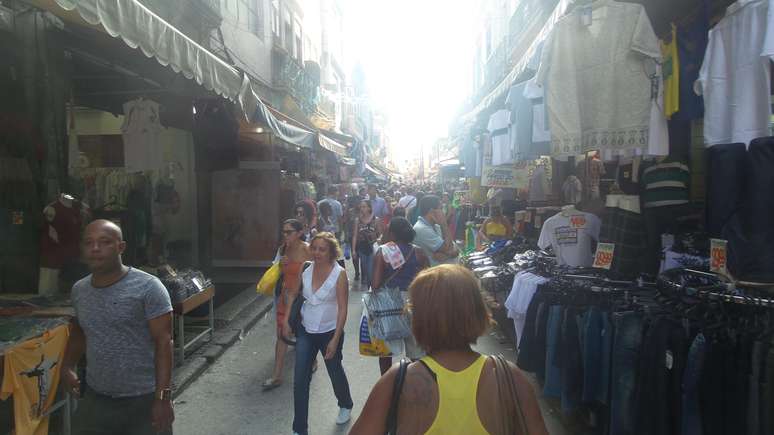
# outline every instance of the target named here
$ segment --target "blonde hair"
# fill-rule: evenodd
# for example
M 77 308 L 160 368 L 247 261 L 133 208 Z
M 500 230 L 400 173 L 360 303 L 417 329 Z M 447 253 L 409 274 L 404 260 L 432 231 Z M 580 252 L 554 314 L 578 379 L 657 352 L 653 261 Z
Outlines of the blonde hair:
M 485 333 L 492 323 L 491 313 L 485 303 L 478 280 L 469 270 L 457 265 L 440 265 L 420 272 L 409 287 L 412 315 L 412 331 L 418 344 L 428 353 L 437 351 L 462 349 L 476 343 L 477 339 Z
M 316 240 L 323 240 L 327 244 L 329 252 L 331 256 L 331 261 L 335 261 L 342 256 L 342 250 L 340 245 L 334 234 L 330 232 L 320 232 L 313 236 L 310 242 L 310 246 Z

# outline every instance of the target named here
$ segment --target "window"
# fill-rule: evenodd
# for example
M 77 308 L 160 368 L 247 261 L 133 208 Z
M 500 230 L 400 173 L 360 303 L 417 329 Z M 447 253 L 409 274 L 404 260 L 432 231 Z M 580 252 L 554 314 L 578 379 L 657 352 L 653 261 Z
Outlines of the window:
M 271 5 L 271 10 L 272 32 L 275 37 L 280 38 L 281 34 L 280 23 L 280 13 L 279 4 L 278 0 L 272 0 Z
M 301 31 L 301 24 L 299 20 L 295 18 L 294 23 L 294 36 L 293 57 L 300 61 L 303 61 L 302 53 L 303 49 L 303 43 Z
M 241 10 L 246 17 L 247 30 L 262 39 L 264 36 L 264 24 L 263 19 L 264 15 L 263 10 L 263 0 L 241 0 Z
M 292 23 L 289 12 L 286 9 L 283 13 L 283 35 L 282 33 L 283 46 L 288 53 L 293 53 L 293 32 Z

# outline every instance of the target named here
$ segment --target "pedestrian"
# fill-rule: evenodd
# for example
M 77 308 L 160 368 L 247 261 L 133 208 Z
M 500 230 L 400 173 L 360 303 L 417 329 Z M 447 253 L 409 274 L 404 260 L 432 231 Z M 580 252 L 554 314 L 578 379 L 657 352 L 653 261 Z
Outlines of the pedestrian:
M 422 199 L 425 195 L 425 193 L 421 191 L 416 193 L 415 202 L 413 206 L 407 208 L 407 215 L 410 222 L 414 225 L 417 221 L 420 215 L 420 208 L 418 204 L 420 203 Z
M 440 199 L 433 195 L 423 196 L 418 207 L 420 215 L 414 227 L 416 234 L 414 243 L 423 249 L 430 259 L 431 267 L 442 263 L 456 263 L 459 253 L 449 229 L 446 221 L 446 217 L 443 212 Z
M 417 342 L 428 355 L 408 366 L 398 403 L 397 432 L 436 435 L 548 435 L 536 396 L 526 376 L 514 364 L 506 363 L 515 383 L 515 393 L 508 394 L 516 404 L 517 409 L 509 408 L 501 402 L 499 388 L 506 388 L 499 381 L 494 359 L 475 352 L 471 347 L 488 329 L 492 320 L 481 293 L 481 289 L 474 275 L 462 266 L 442 265 L 421 272 L 409 288 L 413 318 L 412 329 Z M 350 431 L 350 435 L 384 434 L 396 376 L 399 370 L 396 364 L 375 385 L 360 416 Z M 504 420 L 510 421 L 515 429 L 505 431 Z
M 364 198 L 358 194 L 357 184 L 353 183 L 350 187 L 350 194 L 347 199 L 347 225 L 345 233 L 347 236 L 351 249 L 351 258 L 355 274 L 354 279 L 357 283 L 360 279 L 360 269 L 355 252 L 355 246 L 352 236 L 359 211 L 359 204 L 366 198 Z
M 359 213 L 354 223 L 352 237 L 354 249 L 353 258 L 355 263 L 359 263 L 359 267 L 361 274 L 361 283 L 366 289 L 371 285 L 372 264 L 374 249 L 373 244 L 380 236 L 382 232 L 380 222 L 375 218 L 370 201 L 362 200 L 359 206 Z
M 511 223 L 507 217 L 503 215 L 501 206 L 497 205 L 492 205 L 490 208 L 490 216 L 485 220 L 481 226 L 478 234 L 481 241 L 487 243 L 499 240 L 506 240 L 511 238 L 513 234 L 513 228 Z
M 326 198 L 318 202 L 317 206 L 321 216 L 323 213 L 322 208 L 323 204 L 329 204 L 331 211 L 329 220 L 330 222 L 329 230 L 335 227 L 335 231 L 330 231 L 337 235 L 337 239 L 341 241 L 340 234 L 342 230 L 341 226 L 344 213 L 342 204 L 336 197 L 339 189 L 332 185 L 328 187 Z M 320 226 L 318 222 L 318 231 Z
M 406 187 L 403 191 L 405 195 L 399 199 L 398 206 L 402 207 L 408 211 L 410 209 L 417 205 L 417 199 L 414 195 L 414 189 L 410 187 Z
M 317 231 L 315 226 L 316 222 L 316 217 L 315 219 L 316 212 L 315 208 L 307 201 L 298 201 L 294 207 L 294 215 L 296 220 L 300 221 L 303 225 L 302 236 L 303 234 L 302 240 L 306 241 L 311 240 L 311 238 Z
M 126 247 L 121 228 L 111 221 L 97 220 L 86 226 L 82 242 L 82 255 L 91 273 L 73 286 L 71 297 L 75 313 L 62 367 L 62 380 L 67 392 L 81 398 L 73 419 L 72 432 L 77 435 L 125 434 L 140 435 L 171 434 L 174 415 L 171 393 L 172 353 L 172 304 L 167 290 L 157 278 L 140 270 L 123 265 L 121 257 Z M 76 372 L 76 366 L 85 352 L 86 358 L 86 383 L 82 384 Z
M 371 201 L 375 216 L 379 219 L 383 218 L 387 213 L 387 205 L 385 199 L 379 195 L 376 185 L 372 184 L 368 184 L 368 190 L 369 200 Z
M 287 335 L 283 329 L 290 305 L 288 305 L 289 293 L 297 291 L 300 274 L 303 264 L 311 259 L 311 255 L 308 244 L 303 241 L 303 225 L 301 221 L 294 219 L 288 219 L 283 223 L 282 228 L 283 243 L 278 250 L 275 261 L 279 261 L 282 274 L 282 281 L 274 300 L 274 306 L 276 326 L 275 361 L 272 377 L 263 382 L 262 387 L 265 392 L 279 387 L 283 383 L 284 361 L 288 346 Z
M 406 217 L 406 210 L 403 208 L 399 206 L 396 206 L 393 210 L 392 217 Z
M 415 236 L 415 231 L 405 217 L 394 217 L 391 222 L 385 235 L 386 243 L 382 245 L 375 256 L 372 286 L 375 292 L 383 287 L 400 289 L 404 300 L 407 301 L 407 291 L 410 284 L 420 271 L 429 267 L 429 260 L 422 249 L 412 244 Z M 403 340 L 404 352 L 408 358 L 418 359 L 423 353 L 411 336 Z M 379 361 L 381 373 L 384 374 L 392 365 L 392 357 L 380 357 Z
M 296 334 L 296 358 L 294 374 L 294 419 L 292 429 L 295 434 L 306 435 L 308 428 L 309 392 L 313 363 L 318 353 L 322 353 L 338 404 L 339 409 L 336 424 L 344 424 L 350 420 L 353 404 L 347 377 L 342 364 L 342 352 L 344 340 L 344 327 L 346 323 L 348 306 L 348 281 L 345 270 L 334 261 L 341 255 L 341 249 L 337 240 L 331 233 L 323 232 L 314 236 L 311 243 L 312 263 L 301 273 L 301 292 L 291 293 L 290 304 L 297 297 L 303 296 L 305 300 L 301 310 L 301 324 Z M 286 332 L 290 327 L 285 319 Z

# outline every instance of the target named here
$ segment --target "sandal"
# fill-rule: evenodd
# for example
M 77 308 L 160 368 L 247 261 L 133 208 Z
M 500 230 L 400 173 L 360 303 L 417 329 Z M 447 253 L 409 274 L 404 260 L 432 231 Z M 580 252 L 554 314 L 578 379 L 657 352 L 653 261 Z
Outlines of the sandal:
M 269 391 L 274 389 L 277 388 L 282 385 L 282 382 L 271 378 L 263 382 L 262 387 L 263 391 Z

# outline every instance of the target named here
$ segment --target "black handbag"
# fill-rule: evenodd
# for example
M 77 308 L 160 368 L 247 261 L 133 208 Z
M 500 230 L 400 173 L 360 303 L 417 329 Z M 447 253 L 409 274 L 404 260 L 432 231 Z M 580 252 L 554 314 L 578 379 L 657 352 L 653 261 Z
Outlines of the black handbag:
M 305 301 L 303 294 L 303 279 L 301 279 L 301 283 L 298 295 L 297 295 L 292 304 L 288 313 L 288 323 L 294 335 L 297 335 L 302 323 L 302 319 L 301 310 Z M 313 263 L 307 260 L 303 266 L 302 273 Z

